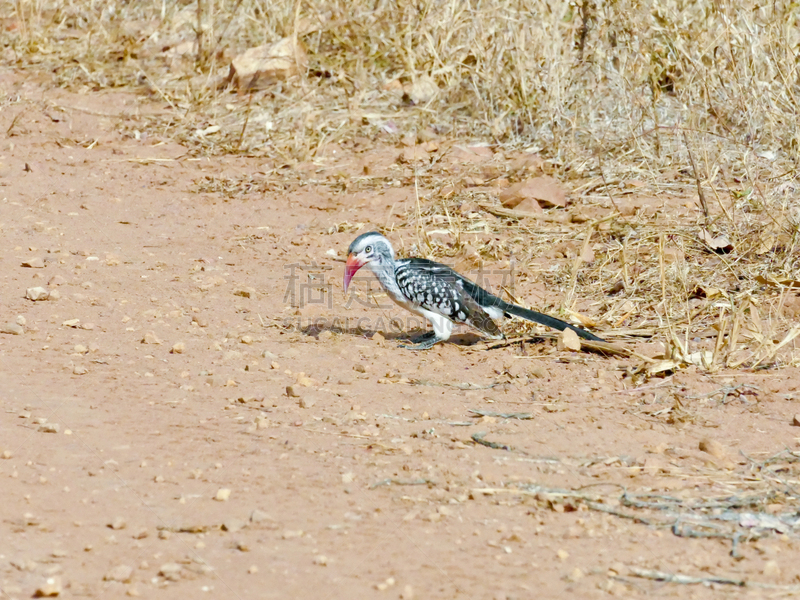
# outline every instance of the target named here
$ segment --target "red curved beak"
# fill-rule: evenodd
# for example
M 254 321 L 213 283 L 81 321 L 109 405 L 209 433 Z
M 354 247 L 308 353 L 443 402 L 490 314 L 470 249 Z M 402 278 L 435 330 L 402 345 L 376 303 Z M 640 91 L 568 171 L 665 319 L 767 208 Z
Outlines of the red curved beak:
M 359 260 L 352 252 L 348 257 L 346 263 L 344 277 L 344 292 L 346 293 L 352 279 L 355 274 L 365 263 Z

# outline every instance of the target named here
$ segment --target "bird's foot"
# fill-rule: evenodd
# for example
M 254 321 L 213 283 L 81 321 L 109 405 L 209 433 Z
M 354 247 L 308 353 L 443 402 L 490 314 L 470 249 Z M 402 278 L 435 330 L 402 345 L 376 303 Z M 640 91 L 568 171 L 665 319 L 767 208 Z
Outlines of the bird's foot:
M 400 344 L 398 347 L 417 351 L 431 349 L 439 340 L 433 331 L 429 331 L 413 340 L 416 343 L 410 344 Z

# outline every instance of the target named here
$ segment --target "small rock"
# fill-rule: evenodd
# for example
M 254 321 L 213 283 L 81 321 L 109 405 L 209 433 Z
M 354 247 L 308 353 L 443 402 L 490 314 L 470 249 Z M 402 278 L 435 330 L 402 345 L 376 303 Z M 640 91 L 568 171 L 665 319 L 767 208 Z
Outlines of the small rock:
M 534 364 L 529 367 L 528 372 L 529 376 L 534 377 L 540 379 L 546 379 L 549 375 L 547 369 L 543 366 L 538 364 Z
M 35 257 L 22 261 L 21 266 L 29 268 L 45 268 L 45 263 L 43 259 L 39 257 Z
M 88 373 L 88 369 L 85 367 L 81 365 L 75 365 L 72 370 L 73 374 L 78 375 L 84 375 L 84 374 Z
M 414 592 L 413 587 L 409 584 L 404 586 L 403 591 L 400 596 L 401 600 L 414 600 Z
M 255 289 L 250 287 L 240 288 L 236 289 L 233 293 L 234 295 L 246 298 L 252 298 L 255 294 Z
M 388 577 L 384 582 L 380 583 L 375 586 L 377 590 L 381 591 L 385 591 L 391 587 L 395 585 L 396 581 L 394 577 Z
M 11 322 L 7 322 L 7 323 L 0 325 L 0 333 L 5 334 L 16 335 L 20 335 L 24 333 L 24 328 L 17 323 Z
M 141 341 L 141 343 L 146 344 L 161 344 L 162 342 L 156 335 L 153 331 L 147 331 Z
M 795 426 L 800 426 L 800 414 L 795 414 L 793 417 L 792 421 L 792 425 Z
M 62 583 L 60 577 L 50 577 L 40 586 L 35 590 L 34 597 L 50 597 L 59 596 L 63 589 Z
M 367 369 L 366 366 L 360 363 L 356 363 L 353 367 L 353 370 L 360 373 L 366 373 Z
M 55 301 L 60 299 L 61 298 L 61 294 L 59 290 L 55 289 L 51 291 L 50 291 L 47 298 L 46 299 L 50 301 Z
M 119 530 L 123 529 L 127 526 L 126 522 L 124 518 L 118 516 L 111 522 L 106 525 L 113 530 Z
M 255 340 L 252 336 L 248 335 L 244 335 L 240 338 L 240 342 L 243 344 L 249 345 L 253 344 Z
M 769 560 L 764 564 L 763 571 L 763 575 L 771 577 L 778 577 L 781 573 L 781 569 L 777 561 L 773 560 Z
M 250 574 L 254 574 L 258 572 L 258 569 L 256 565 L 253 565 L 248 568 L 248 573 Z
M 133 573 L 133 568 L 127 565 L 118 565 L 110 570 L 104 575 L 103 580 L 108 581 L 114 581 L 126 583 L 130 581 Z
M 38 431 L 46 433 L 58 433 L 60 430 L 60 425 L 57 423 L 45 423 L 40 425 Z
M 185 348 L 185 344 L 182 342 L 176 342 L 172 347 L 170 352 L 174 354 L 181 354 L 184 352 Z
M 299 398 L 300 396 L 300 392 L 297 385 L 289 385 L 287 386 L 286 387 L 286 393 L 288 397 L 295 398 Z
M 220 488 L 215 495 L 214 500 L 219 501 L 226 501 L 230 498 L 231 490 L 227 488 Z
M 570 555 L 569 554 L 566 550 L 560 549 L 556 552 L 557 556 L 562 562 L 567 560 L 568 559 Z
M 4 450 L 0 456 L 0 458 L 5 459 L 10 459 L 14 456 L 12 452 L 8 450 Z
M 32 301 L 42 301 L 48 299 L 49 293 L 47 289 L 43 287 L 34 287 L 26 289 L 26 298 Z
M 574 352 L 580 351 L 581 347 L 580 339 L 576 332 L 571 329 L 564 329 L 559 335 L 557 342 L 557 347 L 559 351 L 569 350 Z
M 381 333 L 377 332 L 371 337 L 372 341 L 381 344 L 385 343 L 385 338 Z
M 160 567 L 158 574 L 168 580 L 172 581 L 176 581 L 180 579 L 180 575 L 182 568 L 180 564 L 174 563 L 166 563 Z
M 314 559 L 314 564 L 322 566 L 327 566 L 328 562 L 328 560 L 326 556 L 322 555 L 317 555 Z
M 265 512 L 258 509 L 252 511 L 250 518 L 251 523 L 260 523 L 266 521 L 272 521 L 271 517 Z
M 77 344 L 73 347 L 73 351 L 78 354 L 85 354 L 89 351 L 87 347 L 81 344 Z
M 246 523 L 243 520 L 234 518 L 229 518 L 222 522 L 221 529 L 225 531 L 233 533 L 239 531 L 245 527 L 246 527 Z
M 192 322 L 203 328 L 208 326 L 208 320 L 203 317 L 196 315 L 192 317 Z
M 315 401 L 305 398 L 300 397 L 298 401 L 298 405 L 299 407 L 304 409 L 313 407 L 315 405 Z
M 716 440 L 708 438 L 704 438 L 699 443 L 699 449 L 704 452 L 705 452 L 718 459 L 723 459 L 727 457 L 727 450 L 721 443 Z

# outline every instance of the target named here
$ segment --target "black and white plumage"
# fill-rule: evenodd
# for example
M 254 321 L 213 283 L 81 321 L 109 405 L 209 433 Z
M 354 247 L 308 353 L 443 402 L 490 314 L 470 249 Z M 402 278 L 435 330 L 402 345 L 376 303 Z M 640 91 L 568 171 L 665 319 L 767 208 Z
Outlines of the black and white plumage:
M 349 246 L 344 278 L 345 293 L 356 272 L 365 264 L 373 272 L 390 298 L 397 304 L 413 313 L 423 317 L 431 323 L 433 330 L 424 336 L 417 344 L 403 346 L 415 350 L 429 349 L 438 342 L 449 339 L 454 324 L 466 324 L 493 339 L 501 339 L 503 335 L 495 321 L 505 317 L 515 316 L 559 330 L 571 329 L 584 339 L 596 341 L 605 341 L 589 332 L 553 317 L 506 302 L 490 293 L 447 266 L 425 259 L 417 258 L 395 260 L 391 242 L 378 232 L 370 232 L 358 236 Z

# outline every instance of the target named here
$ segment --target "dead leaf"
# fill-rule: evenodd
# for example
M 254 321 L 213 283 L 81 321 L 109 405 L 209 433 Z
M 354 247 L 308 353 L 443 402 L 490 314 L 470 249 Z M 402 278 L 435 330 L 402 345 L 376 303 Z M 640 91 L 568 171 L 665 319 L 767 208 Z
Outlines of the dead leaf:
M 258 46 L 247 50 L 232 60 L 228 77 L 228 81 L 241 91 L 249 91 L 263 89 L 280 80 L 285 80 L 306 70 L 308 63 L 308 57 L 305 49 L 300 41 L 292 37 L 286 37 L 273 44 Z
M 800 280 L 789 278 L 783 278 L 779 279 L 771 275 L 765 276 L 760 275 L 755 277 L 756 281 L 763 285 L 784 286 L 791 288 L 800 288 Z
M 734 248 L 733 244 L 732 244 L 725 234 L 715 236 L 703 228 L 698 235 L 699 239 L 709 247 L 713 252 L 720 254 L 726 254 L 731 252 Z
M 559 335 L 557 342 L 557 348 L 561 351 L 568 350 L 576 352 L 581 350 L 581 342 L 579 337 L 575 331 L 569 328 L 562 331 Z
M 567 203 L 565 190 L 559 181 L 549 176 L 541 176 L 517 183 L 504 190 L 499 196 L 500 201 L 505 208 L 514 208 L 527 199 L 535 200 L 542 208 L 555 207 L 565 207 Z

